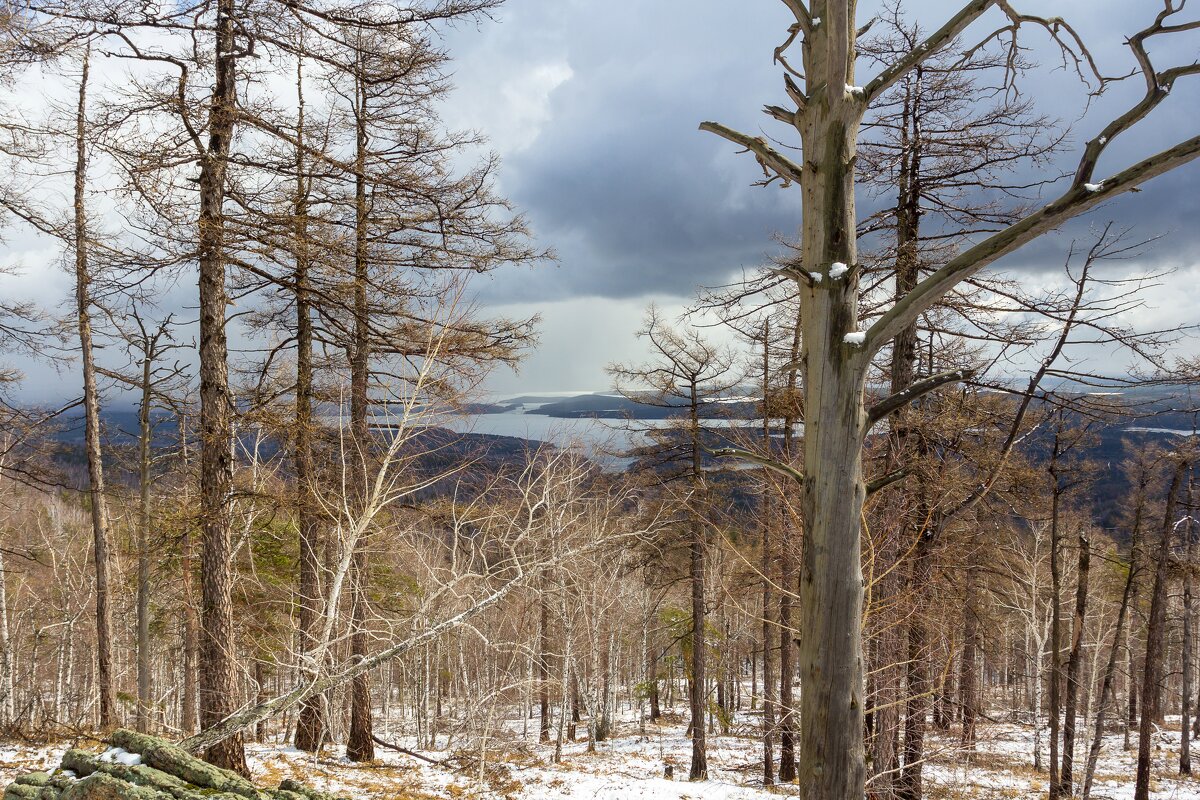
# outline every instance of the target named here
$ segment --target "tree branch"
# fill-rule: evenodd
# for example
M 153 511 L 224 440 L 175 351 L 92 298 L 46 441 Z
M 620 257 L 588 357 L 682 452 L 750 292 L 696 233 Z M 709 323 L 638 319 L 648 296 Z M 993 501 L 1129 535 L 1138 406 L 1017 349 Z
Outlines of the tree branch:
M 901 59 L 886 69 L 864 86 L 865 99 L 869 103 L 926 60 L 947 46 L 966 28 L 995 4 L 995 0 L 973 0 L 964 7 L 952 18 Z
M 1072 187 L 1057 199 L 1019 221 L 968 249 L 926 278 L 878 319 L 868 330 L 865 345 L 866 352 L 875 352 L 899 333 L 902 329 L 939 300 L 957 284 L 1025 244 L 1106 200 L 1136 189 L 1140 184 L 1200 157 L 1200 136 L 1195 136 L 1133 165 L 1099 184 L 1087 184 Z
M 742 146 L 755 155 L 756 159 L 770 178 L 770 169 L 783 179 L 785 187 L 794 181 L 798 182 L 802 174 L 802 167 L 789 159 L 768 145 L 762 137 L 752 137 L 716 122 L 707 121 L 698 126 L 700 130 L 713 133 L 727 140 Z
M 904 480 L 910 476 L 911 472 L 906 467 L 877 477 L 866 483 L 866 495 L 870 496 L 893 484 Z
M 706 452 L 715 457 L 723 457 L 736 458 L 756 464 L 800 482 L 804 481 L 804 474 L 787 464 L 768 457 L 751 452 L 735 448 L 722 448 L 714 449 L 704 448 Z
M 868 411 L 868 429 L 884 417 L 936 389 L 944 385 L 972 378 L 977 373 L 976 369 L 961 369 L 936 374 L 914 382 L 902 391 L 895 393 L 873 405 Z

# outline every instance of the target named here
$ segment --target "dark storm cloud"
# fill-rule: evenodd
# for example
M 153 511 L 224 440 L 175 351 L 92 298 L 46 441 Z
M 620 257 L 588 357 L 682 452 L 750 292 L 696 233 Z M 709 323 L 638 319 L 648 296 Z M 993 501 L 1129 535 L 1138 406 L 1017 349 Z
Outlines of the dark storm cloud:
M 728 143 L 695 130 L 700 121 L 713 118 L 752 134 L 778 135 L 789 144 L 788 129 L 759 113 L 763 103 L 783 101 L 780 71 L 770 60 L 789 19 L 781 2 L 730 3 L 717 0 L 601 3 L 554 0 L 509 0 L 500 25 L 452 39 L 460 59 L 459 82 L 496 80 L 534 57 L 554 55 L 570 66 L 571 77 L 548 93 L 545 118 L 531 143 L 505 156 L 504 189 L 528 213 L 542 241 L 560 251 L 561 266 L 537 277 L 543 300 L 587 295 L 626 298 L 655 293 L 685 296 L 698 284 L 716 284 L 740 267 L 755 265 L 774 249 L 772 233 L 792 234 L 799 224 L 798 191 L 749 186 L 762 175 L 752 160 Z M 1166 234 L 1148 257 L 1165 262 L 1188 260 L 1200 242 L 1198 178 L 1194 165 L 1092 212 L 1086 219 L 1007 258 L 1001 267 L 1025 273 L 1058 269 L 1070 239 L 1086 235 L 1086 226 L 1112 219 L 1146 237 Z M 1124 107 L 1141 89 L 1136 80 L 1115 88 L 1086 108 L 1086 92 L 1036 30 L 1025 32 L 1042 66 L 1025 86 L 1038 97 L 1038 108 L 1070 125 L 1075 145 L 1093 135 L 1113 111 Z M 1155 10 L 1137 4 L 1061 2 L 1037 4 L 1035 11 L 1075 19 L 1109 74 L 1129 70 L 1130 60 L 1121 42 Z M 1115 142 L 1103 168 L 1115 170 L 1194 133 L 1199 92 L 1181 83 L 1174 96 L 1136 133 Z M 484 299 L 495 302 L 530 300 L 527 276 L 501 276 L 486 285 Z M 939 26 L 954 4 L 933 1 L 907 3 L 910 15 L 929 29 Z M 1163 64 L 1189 56 L 1174 44 L 1158 51 Z M 1078 158 L 1077 147 L 1068 147 L 1056 168 L 1071 169 Z M 859 4 L 862 19 L 875 11 L 873 4 Z M 484 64 L 475 60 L 480 50 L 489 54 Z
M 701 120 L 717 120 L 753 135 L 766 134 L 795 145 L 795 133 L 761 113 L 764 103 L 785 103 L 780 66 L 772 63 L 772 49 L 782 42 L 791 17 L 781 1 L 763 0 L 507 0 L 496 21 L 453 29 L 447 36 L 456 87 L 443 109 L 448 125 L 482 130 L 503 158 L 499 189 L 527 213 L 541 244 L 558 250 L 560 266 L 536 270 L 501 270 L 476 282 L 483 306 L 505 316 L 543 315 L 541 350 L 533 354 L 519 378 L 502 372 L 490 384 L 503 391 L 604 389 L 606 361 L 643 361 L 645 347 L 634 338 L 643 306 L 652 298 L 675 314 L 698 285 L 714 285 L 778 251 L 772 235 L 793 236 L 800 223 L 798 190 L 751 186 L 763 176 L 754 161 L 728 142 L 696 130 Z M 1140 238 L 1161 237 L 1129 271 L 1178 270 L 1136 322 L 1150 328 L 1194 323 L 1200 280 L 1200 164 L 1193 164 L 1094 210 L 1062 231 L 1030 244 L 997 265 L 1034 285 L 1054 280 L 1072 240 L 1086 242 L 1089 228 L 1113 220 Z M 1042 111 L 1071 126 L 1072 146 L 1041 177 L 1075 167 L 1079 146 L 1139 94 L 1136 78 L 1092 100 L 1037 31 L 1028 30 L 1026 41 L 1042 66 L 1023 86 Z M 1125 73 L 1133 66 L 1123 38 L 1149 20 L 1161 4 L 1120 0 L 1013 0 L 1032 12 L 1061 15 L 1076 23 L 1108 74 Z M 1198 132 L 1200 79 L 1177 83 L 1171 98 L 1134 132 L 1115 141 L 1099 172 L 1106 175 Z M 70 277 L 58 265 L 60 249 L 12 229 L 0 265 L 24 264 L 23 278 L 0 278 L 0 291 L 56 308 L 70 296 Z M 18 362 L 29 376 L 22 390 L 28 398 L 53 399 L 77 393 L 78 377 L 70 367 L 0 355 L 0 363 Z M 906 9 L 927 31 L 937 27 L 962 4 L 957 0 L 911 0 Z M 1190 63 L 1198 54 L 1194 32 L 1153 50 L 1161 65 Z M 194 293 L 194 284 L 186 280 L 174 293 L 182 307 Z M 861 20 L 876 12 L 878 3 L 859 2 Z M 878 204 L 860 190 L 860 211 Z M 991 30 L 993 20 L 974 27 L 972 35 Z M 861 68 L 859 84 L 871 77 Z

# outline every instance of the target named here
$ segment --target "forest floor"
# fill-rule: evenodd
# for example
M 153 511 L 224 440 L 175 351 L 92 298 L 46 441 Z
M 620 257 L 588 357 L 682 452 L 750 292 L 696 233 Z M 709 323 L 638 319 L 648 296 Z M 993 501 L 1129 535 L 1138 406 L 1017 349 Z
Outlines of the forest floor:
M 358 765 L 330 755 L 320 757 L 269 744 L 248 744 L 248 756 L 256 782 L 274 786 L 285 776 L 302 780 L 315 788 L 366 800 L 423 800 L 433 798 L 496 800 L 548 800 L 552 798 L 672 800 L 750 800 L 792 794 L 794 786 L 762 787 L 760 760 L 761 746 L 750 728 L 709 736 L 709 781 L 691 783 L 685 780 L 691 753 L 683 718 L 673 716 L 641 733 L 636 723 L 621 724 L 612 737 L 588 754 L 586 741 L 564 744 L 562 764 L 550 764 L 553 747 L 526 743 L 519 735 L 492 738 L 482 768 L 479 749 L 424 754 L 446 763 L 434 766 L 405 754 L 378 748 L 376 762 Z M 1044 797 L 1047 777 L 1033 769 L 1033 730 L 1027 726 L 1003 723 L 981 725 L 976 753 L 969 755 L 959 750 L 955 733 L 929 734 L 929 758 L 924 771 L 926 800 L 952 800 Z M 1157 800 L 1200 800 L 1200 777 L 1180 778 L 1177 774 L 1179 738 L 1177 719 L 1168 719 L 1168 728 L 1155 734 L 1151 796 Z M 1123 751 L 1120 732 L 1107 738 L 1091 796 L 1097 800 L 1133 800 L 1136 750 Z M 0 787 L 22 772 L 54 768 L 69 742 L 38 746 L 0 742 Z M 674 766 L 675 780 L 662 777 L 666 764 Z M 529 728 L 536 735 L 535 720 Z

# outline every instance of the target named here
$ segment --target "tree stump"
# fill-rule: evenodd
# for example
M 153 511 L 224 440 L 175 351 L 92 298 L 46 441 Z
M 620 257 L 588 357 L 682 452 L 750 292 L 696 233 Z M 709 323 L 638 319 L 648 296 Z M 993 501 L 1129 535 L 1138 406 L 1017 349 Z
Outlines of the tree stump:
M 64 754 L 59 768 L 50 773 L 34 772 L 19 777 L 5 789 L 2 800 L 346 800 L 320 792 L 287 778 L 275 789 L 260 788 L 236 773 L 216 767 L 193 756 L 166 740 L 125 729 L 118 729 L 109 737 L 110 749 L 99 755 L 72 748 Z

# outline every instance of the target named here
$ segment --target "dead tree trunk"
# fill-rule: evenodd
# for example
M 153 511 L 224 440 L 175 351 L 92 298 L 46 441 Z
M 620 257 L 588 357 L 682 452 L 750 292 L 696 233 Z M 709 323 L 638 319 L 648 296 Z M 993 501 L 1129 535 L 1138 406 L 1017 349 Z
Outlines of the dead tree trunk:
M 99 724 L 103 731 L 115 725 L 115 680 L 112 668 L 111 611 L 109 605 L 110 559 L 109 550 L 109 526 L 100 435 L 99 403 L 91 324 L 92 295 L 90 290 L 92 278 L 89 262 L 89 241 L 86 202 L 87 161 L 86 116 L 90 49 L 84 52 L 78 95 L 76 122 L 76 159 L 74 175 L 74 241 L 75 296 L 84 388 L 85 437 L 89 482 L 89 499 L 93 533 L 96 580 L 96 645 Z

